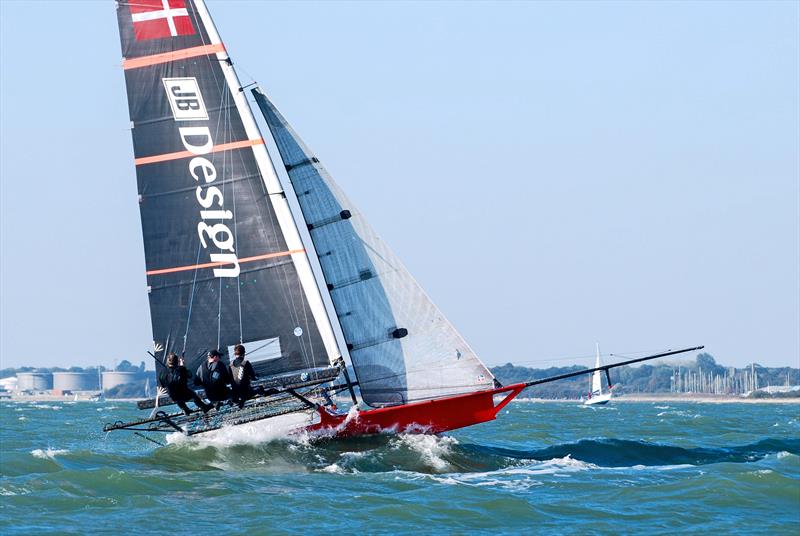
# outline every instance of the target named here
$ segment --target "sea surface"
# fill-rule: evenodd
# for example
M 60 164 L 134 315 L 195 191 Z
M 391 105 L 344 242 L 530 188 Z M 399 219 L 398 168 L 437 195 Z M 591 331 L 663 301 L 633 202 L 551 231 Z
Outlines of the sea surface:
M 210 441 L 172 439 L 163 448 L 127 432 L 102 433 L 103 423 L 141 417 L 131 402 L 33 403 L 0 402 L 0 534 L 340 534 L 534 534 L 677 534 L 800 534 L 800 405 L 621 402 L 594 409 L 574 403 L 539 403 L 522 401 L 509 404 L 496 421 L 439 436 L 405 435 L 315 442 L 306 437 L 287 438 L 269 429 L 222 434 Z

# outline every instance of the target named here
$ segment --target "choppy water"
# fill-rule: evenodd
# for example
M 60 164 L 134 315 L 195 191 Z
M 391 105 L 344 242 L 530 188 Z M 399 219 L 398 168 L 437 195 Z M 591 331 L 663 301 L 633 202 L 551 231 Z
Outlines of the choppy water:
M 529 403 L 522 401 L 510 404 L 497 421 L 440 436 L 377 437 L 310 443 L 302 439 L 267 439 L 270 435 L 222 436 L 212 442 L 183 441 L 161 448 L 127 433 L 102 434 L 103 422 L 140 416 L 130 403 L 0 403 L 0 534 L 97 534 L 144 533 L 197 534 L 215 531 L 237 534 L 314 533 L 465 533 L 491 531 L 495 533 L 662 533 L 689 532 L 800 534 L 800 406 L 756 404 L 618 403 L 602 408 L 586 408 L 574 403 Z

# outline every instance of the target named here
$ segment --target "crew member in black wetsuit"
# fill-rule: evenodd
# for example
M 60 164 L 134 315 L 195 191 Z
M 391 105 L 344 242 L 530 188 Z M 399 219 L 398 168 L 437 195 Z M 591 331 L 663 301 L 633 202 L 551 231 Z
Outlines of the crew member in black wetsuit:
M 255 372 L 252 365 L 245 357 L 246 351 L 243 345 L 239 344 L 234 347 L 235 358 L 230 365 L 231 386 L 232 388 L 234 401 L 242 408 L 247 400 L 258 394 L 265 394 L 262 386 L 256 392 L 252 389 L 251 382 L 257 379 Z
M 159 384 L 166 388 L 170 397 L 186 415 L 190 415 L 191 411 L 186 404 L 187 401 L 192 400 L 196 406 L 203 410 L 205 414 L 212 406 L 204 402 L 188 385 L 189 372 L 180 362 L 179 358 L 175 353 L 171 353 L 167 356 L 166 363 L 166 368 L 162 370 L 159 376 Z
M 222 404 L 231 398 L 231 392 L 228 386 L 231 382 L 230 375 L 227 366 L 220 361 L 221 353 L 217 350 L 211 350 L 208 354 L 206 363 L 200 365 L 197 370 L 195 380 L 195 384 L 199 384 L 204 387 L 206 398 L 216 405 L 216 409 L 220 408 Z

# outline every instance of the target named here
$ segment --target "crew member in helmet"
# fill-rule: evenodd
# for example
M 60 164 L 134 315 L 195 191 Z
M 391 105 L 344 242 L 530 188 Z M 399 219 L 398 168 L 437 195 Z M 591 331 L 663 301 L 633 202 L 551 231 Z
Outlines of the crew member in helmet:
M 216 405 L 216 410 L 220 408 L 222 404 L 231 398 L 231 392 L 228 386 L 231 382 L 230 375 L 227 366 L 220 361 L 222 354 L 215 349 L 208 352 L 207 358 L 207 362 L 200 364 L 196 372 L 195 383 L 202 385 L 205 391 L 206 398 Z
M 230 367 L 231 385 L 233 392 L 233 400 L 242 408 L 247 400 L 258 394 L 265 394 L 262 386 L 256 392 L 252 387 L 251 382 L 258 379 L 251 363 L 245 358 L 246 352 L 245 347 L 241 344 L 237 344 L 234 349 L 235 358 L 231 362 Z
M 212 406 L 204 402 L 188 385 L 189 372 L 175 353 L 171 353 L 167 356 L 166 363 L 166 367 L 159 375 L 159 381 L 160 385 L 166 388 L 170 397 L 186 415 L 190 415 L 191 411 L 185 403 L 191 399 L 197 407 L 201 409 L 204 413 L 209 411 Z

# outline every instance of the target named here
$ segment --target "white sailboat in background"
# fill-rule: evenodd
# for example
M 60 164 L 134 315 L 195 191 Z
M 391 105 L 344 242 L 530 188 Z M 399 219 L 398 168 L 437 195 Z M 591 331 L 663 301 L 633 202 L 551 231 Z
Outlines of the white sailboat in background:
M 602 384 L 602 373 L 600 370 L 596 370 L 592 375 L 591 386 L 591 390 L 587 397 L 582 404 L 587 405 L 603 405 L 608 403 L 612 397 L 610 377 L 608 380 L 608 390 L 604 392 Z M 602 362 L 598 343 L 596 346 L 596 356 L 595 369 L 602 367 Z M 605 374 L 608 374 L 607 369 Z

